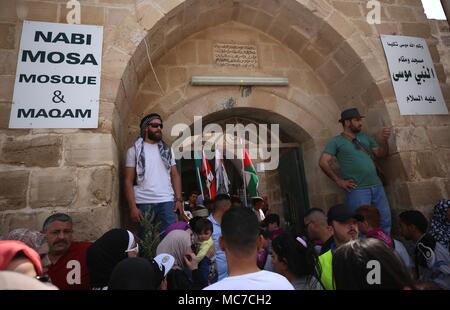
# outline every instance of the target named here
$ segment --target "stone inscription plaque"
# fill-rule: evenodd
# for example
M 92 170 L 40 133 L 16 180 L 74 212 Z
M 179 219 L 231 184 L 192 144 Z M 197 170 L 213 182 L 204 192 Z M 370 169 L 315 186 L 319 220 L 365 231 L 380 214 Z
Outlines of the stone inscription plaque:
M 213 50 L 214 56 L 214 60 L 215 64 L 221 66 L 234 67 L 255 68 L 258 66 L 258 62 L 257 49 L 255 45 L 231 44 L 221 43 L 215 43 Z

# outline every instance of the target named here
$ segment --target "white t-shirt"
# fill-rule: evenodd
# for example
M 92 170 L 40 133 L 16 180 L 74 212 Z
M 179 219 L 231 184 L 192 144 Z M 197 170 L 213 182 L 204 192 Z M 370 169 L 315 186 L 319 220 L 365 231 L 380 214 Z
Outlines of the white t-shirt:
M 259 210 L 255 209 L 254 210 L 254 211 L 258 219 L 258 222 L 261 222 L 265 220 L 265 216 L 263 211 L 260 208 Z
M 294 290 L 294 288 L 290 282 L 283 276 L 279 274 L 273 272 L 262 270 L 263 271 L 236 276 L 231 276 L 227 277 L 220 281 L 203 289 L 205 290 Z
M 174 192 L 172 187 L 170 174 L 163 161 L 160 154 L 159 149 L 157 144 L 144 143 L 145 165 L 145 173 L 144 182 L 140 185 L 135 185 L 134 188 L 135 199 L 137 204 L 157 203 L 173 201 L 174 199 Z M 136 162 L 135 147 L 133 146 L 127 150 L 126 167 L 136 167 Z M 172 157 L 171 166 L 175 166 L 175 161 L 172 149 Z

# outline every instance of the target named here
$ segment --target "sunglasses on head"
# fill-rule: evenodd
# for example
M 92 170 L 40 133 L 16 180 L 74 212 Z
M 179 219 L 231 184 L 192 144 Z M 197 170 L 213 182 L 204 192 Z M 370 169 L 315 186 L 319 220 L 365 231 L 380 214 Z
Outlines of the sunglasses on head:
M 159 126 L 162 130 L 163 128 L 163 124 L 161 123 L 150 123 L 149 126 L 153 128 L 158 128 Z

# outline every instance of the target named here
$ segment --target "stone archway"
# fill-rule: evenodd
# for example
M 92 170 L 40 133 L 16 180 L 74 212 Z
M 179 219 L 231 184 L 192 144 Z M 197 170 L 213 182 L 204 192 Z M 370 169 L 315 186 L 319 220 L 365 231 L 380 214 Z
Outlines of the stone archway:
M 137 7 L 137 22 L 130 17 L 119 26 L 114 40 L 115 46 L 108 49 L 105 53 L 105 60 L 115 64 L 105 70 L 105 80 L 116 93 L 112 94 L 119 112 L 115 119 L 128 114 L 127 107 L 131 106 L 138 89 L 151 69 L 147 56 L 146 44 L 150 58 L 154 62 L 189 35 L 228 21 L 236 21 L 261 31 L 289 48 L 293 53 L 297 54 L 323 83 L 335 100 L 339 107 L 350 105 L 357 105 L 365 111 L 370 109 L 377 113 L 373 123 L 377 124 L 378 116 L 387 111 L 381 103 L 392 97 L 390 93 L 381 91 L 380 87 L 386 88 L 387 69 L 385 64 L 377 62 L 378 52 L 371 52 L 374 43 L 363 39 L 362 32 L 325 1 L 316 1 L 305 4 L 295 0 L 275 1 L 178 1 L 163 2 L 156 4 L 152 1 L 140 1 Z M 122 139 L 116 129 L 116 139 Z M 385 99 L 382 94 L 389 94 Z
M 200 1 L 182 1 L 165 14 L 155 18 L 155 5 L 145 1 L 141 2 L 138 16 L 143 32 L 134 35 L 135 42 L 131 44 L 127 31 L 132 30 L 131 21 L 125 21 L 117 35 L 121 44 L 106 53 L 105 58 L 125 66 L 115 101 L 116 113 L 112 123 L 121 156 L 136 134 L 140 117 L 149 110 L 159 112 L 165 118 L 166 128 L 178 122 L 191 123 L 194 115 L 206 115 L 223 109 L 223 103 L 230 98 L 238 98 L 236 107 L 262 108 L 292 120 L 313 138 L 303 143 L 306 175 L 311 206 L 325 208 L 342 199 L 342 195 L 328 179 L 318 171 L 316 162 L 326 140 L 338 131 L 337 117 L 341 109 L 350 105 L 357 106 L 366 114 L 370 110 L 373 117 L 371 129 L 378 129 L 381 114 L 385 123 L 390 123 L 379 87 L 383 83 L 386 69 L 370 51 L 369 47 L 355 27 L 324 1 L 317 1 L 313 4 L 305 5 L 296 1 L 270 1 L 271 5 L 254 2 L 210 1 L 206 4 Z M 249 97 L 241 97 L 237 87 L 212 87 L 196 88 L 189 85 L 189 79 L 192 74 L 206 74 L 218 71 L 223 74 L 244 73 L 252 75 L 287 75 L 291 82 L 288 88 L 255 87 Z M 215 67 L 210 56 L 201 54 L 201 50 L 211 50 L 210 42 L 218 41 L 256 44 L 261 57 L 261 63 L 255 70 L 230 70 Z M 196 15 L 195 22 L 187 23 L 194 11 Z M 138 45 L 136 37 L 143 38 Z
M 300 229 L 303 222 L 303 215 L 309 207 L 308 191 L 304 168 L 314 163 L 305 163 L 303 159 L 303 145 L 313 138 L 298 124 L 287 118 L 262 105 L 257 108 L 248 106 L 245 107 L 234 105 L 206 115 L 200 120 L 196 119 L 196 124 L 183 124 L 190 129 L 190 133 L 175 137 L 176 141 L 173 145 L 175 151 L 183 152 L 188 146 L 187 156 L 180 159 L 179 168 L 182 173 L 183 189 L 186 194 L 194 190 L 200 191 L 198 174 L 193 157 L 195 150 L 194 138 L 201 139 L 205 142 L 212 137 L 208 132 L 206 128 L 212 125 L 217 126 L 222 130 L 218 137 L 220 141 L 214 148 L 219 147 L 225 156 L 224 164 L 230 180 L 229 189 L 229 194 L 240 197 L 241 201 L 245 200 L 244 188 L 242 181 L 242 162 L 239 158 L 240 142 L 234 135 L 239 135 L 248 150 L 257 171 L 259 182 L 258 192 L 260 196 L 268 196 L 270 212 L 280 215 L 282 225 L 289 229 Z M 263 162 L 277 163 L 264 171 L 260 171 L 258 167 Z M 184 106 L 188 109 L 193 108 L 198 102 L 192 102 Z M 237 126 L 241 126 L 244 135 L 237 134 Z M 263 149 L 269 157 L 261 158 L 261 153 Z M 275 134 L 271 133 L 275 124 L 277 126 Z M 215 169 L 215 163 L 212 159 L 212 169 Z M 287 188 L 295 186 L 295 190 Z M 264 133 L 260 127 L 265 127 Z M 252 200 L 247 196 L 250 204 Z M 204 146 L 209 149 L 208 143 Z M 202 191 L 206 191 L 204 185 Z

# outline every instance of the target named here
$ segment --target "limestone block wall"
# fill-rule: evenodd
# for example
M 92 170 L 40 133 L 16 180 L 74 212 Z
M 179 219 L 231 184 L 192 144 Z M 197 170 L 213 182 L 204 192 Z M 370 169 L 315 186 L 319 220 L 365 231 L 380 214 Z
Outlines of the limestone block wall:
M 450 76 L 450 30 L 449 23 L 444 20 L 428 20 L 431 28 L 431 34 L 433 38 L 437 39 L 437 47 L 440 57 L 441 62 L 444 67 L 445 74 L 447 77 Z
M 118 214 L 119 188 L 118 168 L 119 164 L 117 147 L 112 132 L 112 119 L 115 94 L 107 80 L 102 79 L 102 100 L 100 104 L 99 129 L 39 129 L 13 130 L 8 128 L 17 60 L 23 19 L 50 22 L 65 22 L 68 11 L 65 1 L 25 1 L 5 0 L 0 2 L 0 236 L 13 228 L 26 227 L 40 230 L 46 217 L 55 212 L 65 212 L 73 217 L 75 224 L 75 238 L 81 240 L 94 240 L 109 229 L 120 225 L 120 218 Z M 106 42 L 109 34 L 125 15 L 130 13 L 134 6 L 134 1 L 81 1 L 82 23 L 104 25 Z M 109 103 L 105 98 L 105 88 L 114 93 Z M 25 10 L 17 10 L 18 5 Z
M 444 24 L 426 20 L 420 0 L 381 0 L 382 24 L 368 25 L 364 0 L 209 0 L 81 0 L 81 23 L 104 25 L 104 37 L 99 128 L 87 130 L 76 129 L 58 130 L 9 130 L 8 126 L 19 45 L 23 19 L 63 23 L 68 12 L 64 0 L 2 0 L 0 4 L 0 233 L 22 226 L 39 228 L 44 218 L 53 211 L 64 211 L 73 215 L 77 224 L 77 239 L 94 239 L 110 228 L 120 225 L 120 175 L 124 151 L 135 136 L 139 117 L 152 107 L 166 117 L 168 127 L 178 122 L 191 123 L 194 113 L 199 111 L 204 115 L 223 110 L 222 102 L 232 96 L 239 98 L 238 107 L 258 107 L 287 119 L 298 127 L 284 123 L 294 134 L 300 127 L 298 139 L 302 144 L 311 206 L 325 207 L 342 200 L 343 194 L 318 170 L 317 161 L 325 142 L 340 130 L 336 122 L 340 109 L 356 105 L 367 117 L 365 127 L 374 134 L 384 126 L 392 126 L 391 155 L 383 164 L 390 180 L 387 193 L 395 212 L 405 208 L 415 208 L 429 213 L 433 204 L 441 197 L 450 195 L 450 116 L 400 116 L 379 35 L 388 34 L 419 36 L 427 40 L 447 104 L 450 99 L 450 88 L 446 80 L 449 72 L 448 29 Z M 257 43 L 261 64 L 254 74 L 288 75 L 293 85 L 286 89 L 260 88 L 247 97 L 240 97 L 239 89 L 231 88 L 197 90 L 186 85 L 187 79 L 194 73 L 217 72 L 207 52 L 213 41 L 246 37 Z M 153 73 L 148 55 L 163 89 L 162 95 Z M 16 13 L 19 1 L 27 8 Z M 216 32 L 207 31 L 217 26 Z
M 369 106 L 367 113 L 368 117 L 366 123 L 369 130 L 374 133 L 382 126 L 392 127 L 393 137 L 390 141 L 391 156 L 382 163 L 389 179 L 389 185 L 387 189 L 390 202 L 394 212 L 394 222 L 398 212 L 404 209 L 418 209 L 429 215 L 434 204 L 443 197 L 450 197 L 450 192 L 448 174 L 449 170 L 450 116 L 401 116 L 395 98 L 389 76 L 383 74 L 377 83 L 382 94 L 381 100 L 376 91 L 370 89 L 363 95 Z M 367 24 L 364 19 L 366 10 L 362 4 L 359 11 L 355 9 L 354 1 L 333 1 L 335 6 L 365 33 L 365 40 L 371 41 L 371 47 L 379 60 L 386 67 L 383 50 L 379 38 L 380 34 L 415 36 L 425 38 L 428 44 L 446 102 L 449 107 L 450 91 L 447 79 L 449 71 L 448 24 L 444 21 L 427 20 L 420 0 L 393 0 L 391 1 L 381 1 L 381 24 L 374 27 Z

